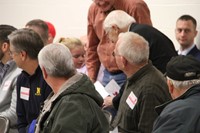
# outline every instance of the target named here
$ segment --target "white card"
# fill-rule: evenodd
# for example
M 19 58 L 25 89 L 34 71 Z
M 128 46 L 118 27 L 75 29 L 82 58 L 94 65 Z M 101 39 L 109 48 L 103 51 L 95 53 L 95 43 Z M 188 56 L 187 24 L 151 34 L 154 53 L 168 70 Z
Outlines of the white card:
M 131 92 L 128 97 L 126 101 L 126 102 L 129 106 L 132 110 L 135 106 L 137 102 L 137 98 L 133 92 L 131 90 Z
M 107 97 L 109 94 L 105 89 L 103 85 L 98 81 L 97 80 L 94 84 L 95 88 L 102 97 L 103 99 Z
M 6 81 L 4 85 L 3 84 L 3 89 L 1 90 L 6 91 L 9 89 L 9 88 L 11 84 L 11 81 Z
M 114 128 L 115 129 L 109 132 L 110 133 L 120 133 L 118 131 L 118 127 Z
M 28 101 L 29 100 L 29 96 L 30 88 L 22 87 L 21 86 L 20 93 L 20 98 Z
M 105 89 L 109 94 L 111 96 L 115 96 L 119 93 L 120 87 L 114 79 L 113 79 L 106 85 Z

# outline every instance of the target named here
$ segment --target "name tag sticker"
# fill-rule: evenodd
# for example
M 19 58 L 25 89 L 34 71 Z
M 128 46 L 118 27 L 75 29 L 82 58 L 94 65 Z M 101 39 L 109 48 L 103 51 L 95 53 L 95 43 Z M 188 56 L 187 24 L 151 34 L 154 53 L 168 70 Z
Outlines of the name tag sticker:
M 4 85 L 3 84 L 3 89 L 1 90 L 6 91 L 9 89 L 9 88 L 11 84 L 11 81 L 6 81 Z
M 131 92 L 126 100 L 126 102 L 129 106 L 132 110 L 135 106 L 137 102 L 137 98 L 133 92 L 131 90 Z
M 29 100 L 29 96 L 30 88 L 22 87 L 21 86 L 20 94 L 20 98 L 28 101 Z

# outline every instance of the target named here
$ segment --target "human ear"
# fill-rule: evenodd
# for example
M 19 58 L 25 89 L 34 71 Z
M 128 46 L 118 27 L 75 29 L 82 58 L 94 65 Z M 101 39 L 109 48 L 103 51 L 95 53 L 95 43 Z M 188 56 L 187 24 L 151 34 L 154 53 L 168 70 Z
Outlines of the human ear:
M 3 43 L 1 48 L 3 52 L 7 52 L 5 51 L 9 50 L 9 44 L 6 42 Z
M 44 67 L 40 68 L 42 69 L 42 71 L 44 79 L 45 79 L 49 76 L 48 75 L 45 68 Z
M 168 79 L 167 81 L 169 92 L 172 98 L 174 99 L 176 95 L 176 90 L 175 89 L 172 81 Z
M 21 52 L 19 53 L 23 61 L 27 58 L 27 52 L 23 51 L 19 51 Z
M 125 66 L 127 66 L 128 61 L 122 56 L 120 56 L 120 59 L 122 63 L 122 67 L 125 68 Z

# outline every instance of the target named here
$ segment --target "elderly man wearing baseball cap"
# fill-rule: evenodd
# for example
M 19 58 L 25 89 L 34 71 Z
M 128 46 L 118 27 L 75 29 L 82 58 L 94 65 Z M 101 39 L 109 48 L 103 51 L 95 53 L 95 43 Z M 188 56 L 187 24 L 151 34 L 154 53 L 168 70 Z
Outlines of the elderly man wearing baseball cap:
M 160 115 L 156 120 L 154 123 L 153 132 L 151 133 L 200 133 L 200 78 L 200 63 L 198 60 L 191 56 L 179 56 L 172 58 L 168 63 L 166 68 L 166 72 L 167 82 L 169 89 L 169 91 L 173 99 L 173 100 L 158 107 L 156 107 L 156 110 Z

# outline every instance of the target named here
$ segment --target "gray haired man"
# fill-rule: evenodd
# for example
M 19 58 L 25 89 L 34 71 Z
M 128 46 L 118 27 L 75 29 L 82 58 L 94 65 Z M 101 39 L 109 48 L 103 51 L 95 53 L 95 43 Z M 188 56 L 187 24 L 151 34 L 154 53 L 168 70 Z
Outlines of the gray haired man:
M 199 104 L 200 98 L 200 62 L 194 57 L 190 55 L 191 56 L 185 56 L 181 55 L 183 56 L 178 56 L 173 58 L 168 62 L 166 70 L 167 82 L 169 89 L 169 91 L 171 95 L 174 100 L 157 107 L 156 110 L 159 115 L 160 113 L 160 115 L 157 119 L 154 124 L 153 131 L 153 133 L 171 133 L 169 132 L 178 133 L 199 133 L 200 131 L 200 108 Z
M 68 48 L 63 45 L 55 44 L 49 44 L 43 48 L 40 52 L 38 57 L 40 66 L 43 74 L 46 81 L 51 87 L 53 91 L 45 102 L 44 106 L 38 120 L 36 129 L 36 133 L 49 133 L 62 132 L 85 133 L 109 133 L 108 129 L 109 125 L 107 120 L 101 109 L 101 107 L 103 100 L 96 90 L 93 84 L 86 75 L 77 72 L 75 68 L 73 63 L 72 56 Z

